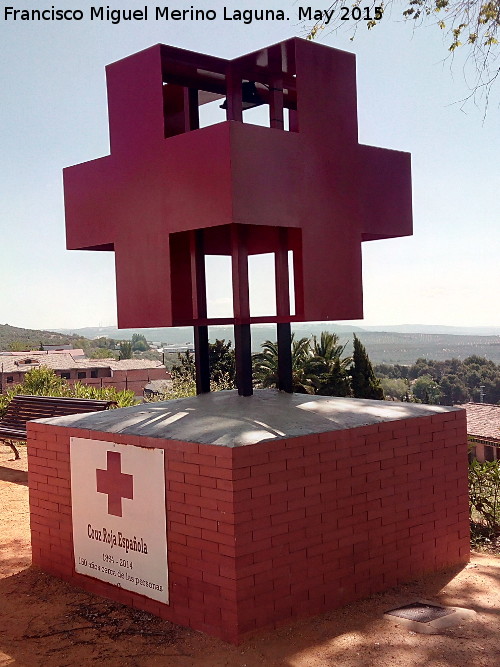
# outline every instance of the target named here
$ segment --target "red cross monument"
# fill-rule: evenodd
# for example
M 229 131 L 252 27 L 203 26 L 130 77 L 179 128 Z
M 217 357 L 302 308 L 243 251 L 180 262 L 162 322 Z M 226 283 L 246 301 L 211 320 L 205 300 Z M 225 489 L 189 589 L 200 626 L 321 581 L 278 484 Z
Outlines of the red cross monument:
M 291 385 L 290 322 L 362 318 L 361 242 L 412 234 L 410 154 L 359 144 L 358 140 L 355 55 L 299 39 L 291 39 L 232 60 L 208 56 L 159 44 L 106 67 L 111 155 L 65 169 L 64 178 L 67 239 L 68 249 L 115 251 L 119 327 L 195 326 L 198 392 L 208 391 L 208 324 L 234 324 L 238 391 L 243 395 L 251 394 L 250 325 L 256 322 L 277 322 L 280 354 L 280 387 L 288 391 Z M 222 319 L 207 317 L 204 261 L 207 254 L 232 256 L 233 317 Z M 258 318 L 249 311 L 248 254 L 275 253 L 276 315 Z M 200 129 L 199 108 L 218 99 L 227 116 L 221 122 Z M 268 108 L 268 128 L 245 122 L 246 110 L 260 105 Z

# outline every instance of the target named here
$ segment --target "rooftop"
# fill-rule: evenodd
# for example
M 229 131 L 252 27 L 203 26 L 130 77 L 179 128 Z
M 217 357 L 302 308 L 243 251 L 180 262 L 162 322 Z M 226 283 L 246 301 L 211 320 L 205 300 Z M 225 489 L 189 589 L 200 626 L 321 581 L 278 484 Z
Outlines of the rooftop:
M 500 405 L 476 403 L 466 403 L 461 407 L 465 408 L 467 415 L 467 431 L 469 436 L 494 441 L 500 443 Z
M 0 354 L 0 372 L 7 373 L 14 373 L 23 372 L 39 366 L 46 366 L 54 370 L 110 368 L 112 370 L 129 370 L 158 368 L 163 366 L 162 362 L 143 359 L 128 359 L 119 361 L 115 359 L 89 359 L 82 357 L 82 350 L 73 350 L 53 352 L 36 351 L 17 353 Z

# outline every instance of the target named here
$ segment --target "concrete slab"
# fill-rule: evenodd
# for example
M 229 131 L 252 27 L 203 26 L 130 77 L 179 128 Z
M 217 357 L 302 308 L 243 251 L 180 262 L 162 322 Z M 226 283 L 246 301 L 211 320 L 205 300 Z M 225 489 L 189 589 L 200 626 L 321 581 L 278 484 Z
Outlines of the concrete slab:
M 122 409 L 39 420 L 43 423 L 93 430 L 232 447 L 249 445 L 263 441 L 352 428 L 384 422 L 429 416 L 455 411 L 462 408 L 346 398 L 288 394 L 271 389 L 257 390 L 251 397 L 241 397 L 234 391 L 224 391 L 168 401 L 144 404 Z

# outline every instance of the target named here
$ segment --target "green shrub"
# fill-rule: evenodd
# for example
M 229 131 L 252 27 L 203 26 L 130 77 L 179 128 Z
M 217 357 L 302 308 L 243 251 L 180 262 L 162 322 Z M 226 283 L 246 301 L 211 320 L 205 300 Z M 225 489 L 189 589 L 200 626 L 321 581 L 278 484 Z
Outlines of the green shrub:
M 156 402 L 188 397 L 196 395 L 196 385 L 195 380 L 187 375 L 177 374 L 173 374 L 172 379 L 172 386 L 163 393 L 158 394 L 145 398 L 145 402 Z M 220 373 L 218 380 L 211 379 L 210 384 L 210 391 L 213 392 L 225 390 L 232 390 L 234 387 L 234 381 L 230 374 L 224 374 Z
M 2 416 L 13 396 L 18 394 L 29 395 L 84 398 L 116 401 L 119 407 L 125 407 L 137 404 L 133 391 L 127 390 L 118 391 L 115 387 L 97 387 L 76 382 L 73 386 L 67 380 L 56 375 L 52 369 L 44 366 L 40 366 L 27 372 L 22 383 L 15 386 L 5 394 L 0 395 L 0 416 Z
M 110 386 L 106 387 L 98 387 L 77 382 L 71 387 L 70 396 L 81 398 L 116 401 L 119 408 L 133 406 L 140 402 L 136 400 L 133 390 L 118 390 L 114 387 Z
M 469 465 L 469 505 L 471 525 L 471 540 L 473 545 L 484 545 L 490 543 L 500 536 L 500 461 L 484 462 L 473 460 Z

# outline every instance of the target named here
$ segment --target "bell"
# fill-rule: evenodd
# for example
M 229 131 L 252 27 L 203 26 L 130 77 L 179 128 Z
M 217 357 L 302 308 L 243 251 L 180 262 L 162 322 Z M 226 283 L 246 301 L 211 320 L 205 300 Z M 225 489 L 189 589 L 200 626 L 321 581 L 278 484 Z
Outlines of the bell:
M 242 83 L 242 110 L 246 110 L 252 108 L 262 105 L 264 102 L 257 91 L 256 87 L 255 82 L 249 81 Z M 220 107 L 222 109 L 227 109 L 227 98 Z

